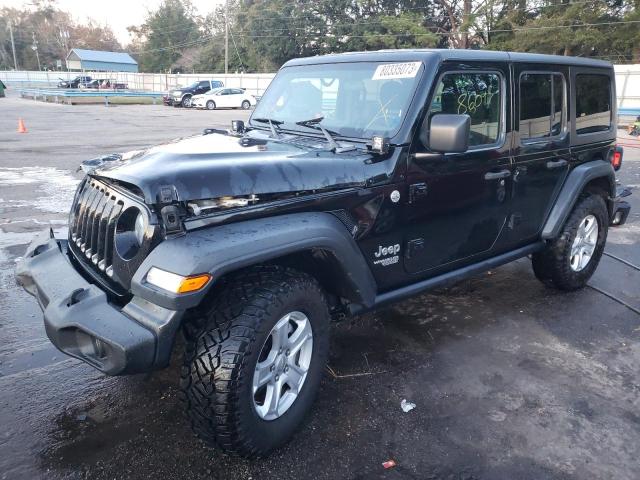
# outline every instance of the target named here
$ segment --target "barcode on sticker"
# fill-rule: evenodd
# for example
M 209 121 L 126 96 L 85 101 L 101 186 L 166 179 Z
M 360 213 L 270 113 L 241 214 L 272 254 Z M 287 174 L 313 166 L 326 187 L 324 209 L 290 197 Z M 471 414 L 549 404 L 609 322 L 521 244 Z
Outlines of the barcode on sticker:
M 412 78 L 416 76 L 420 68 L 421 62 L 409 62 L 407 63 L 396 63 L 379 65 L 376 69 L 371 80 L 391 79 Z

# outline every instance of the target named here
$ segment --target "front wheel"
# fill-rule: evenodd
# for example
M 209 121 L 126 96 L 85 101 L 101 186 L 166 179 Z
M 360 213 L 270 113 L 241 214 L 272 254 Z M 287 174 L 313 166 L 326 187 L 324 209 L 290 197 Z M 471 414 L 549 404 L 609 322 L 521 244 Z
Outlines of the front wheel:
M 317 282 L 311 276 L 291 269 L 278 267 L 258 267 L 239 274 L 228 280 L 203 313 L 201 320 L 185 325 L 186 348 L 180 386 L 188 417 L 196 434 L 207 443 L 247 457 L 263 455 L 285 443 L 299 425 L 312 404 L 318 389 L 328 354 L 329 336 L 329 315 L 325 295 Z
M 246 100 L 242 102 L 241 107 L 243 109 L 248 110 L 251 106 L 250 102 Z
M 181 103 L 182 107 L 187 108 L 191 107 L 192 103 L 192 101 L 191 96 L 186 96 L 182 99 Z
M 607 237 L 609 220 L 606 204 L 602 196 L 595 194 L 589 194 L 584 196 L 579 200 L 564 226 L 559 237 L 543 250 L 532 255 L 532 265 L 536 277 L 545 283 L 552 285 L 562 290 L 572 291 L 584 287 L 595 271 L 603 253 Z
M 206 104 L 206 108 L 209 110 L 214 110 L 216 107 L 215 102 L 212 100 L 208 100 Z

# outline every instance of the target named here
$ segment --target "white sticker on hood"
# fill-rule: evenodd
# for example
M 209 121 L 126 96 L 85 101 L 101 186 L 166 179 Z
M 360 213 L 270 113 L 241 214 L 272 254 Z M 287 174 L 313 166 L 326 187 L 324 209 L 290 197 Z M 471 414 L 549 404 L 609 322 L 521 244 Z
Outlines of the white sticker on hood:
M 409 62 L 405 63 L 396 63 L 379 65 L 376 69 L 371 80 L 397 79 L 404 78 L 412 78 L 416 76 L 422 63 L 420 62 Z

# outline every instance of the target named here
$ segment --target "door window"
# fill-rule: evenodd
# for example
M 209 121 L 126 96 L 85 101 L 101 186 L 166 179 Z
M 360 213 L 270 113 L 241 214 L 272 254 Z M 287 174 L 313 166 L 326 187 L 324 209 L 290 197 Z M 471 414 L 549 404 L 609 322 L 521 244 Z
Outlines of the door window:
M 501 77 L 496 73 L 450 73 L 443 75 L 431 104 L 429 116 L 439 113 L 458 114 L 468 114 L 471 118 L 469 146 L 477 148 L 497 144 L 501 131 L 502 89 Z
M 562 132 L 563 128 L 566 109 L 564 81 L 563 76 L 559 74 L 533 73 L 524 73 L 520 78 L 519 130 L 521 139 L 529 139 L 546 138 L 558 135 Z
M 609 130 L 611 123 L 611 100 L 610 79 L 608 75 L 592 74 L 578 74 L 576 77 L 576 130 L 577 134 L 583 134 L 606 131 Z

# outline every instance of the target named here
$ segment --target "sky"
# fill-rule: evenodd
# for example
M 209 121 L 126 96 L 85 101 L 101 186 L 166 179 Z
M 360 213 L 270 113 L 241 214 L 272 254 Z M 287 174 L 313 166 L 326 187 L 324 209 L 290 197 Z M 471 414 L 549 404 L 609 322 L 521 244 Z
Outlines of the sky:
M 162 0 L 108 0 L 104 1 L 88 0 L 57 0 L 56 4 L 59 9 L 69 12 L 78 22 L 91 18 L 101 24 L 109 25 L 120 42 L 124 45 L 128 44 L 130 40 L 126 27 L 132 25 L 138 25 L 143 22 L 148 10 L 152 10 L 158 7 Z M 220 4 L 224 0 L 191 0 L 200 15 L 204 16 L 215 8 L 215 5 Z M 0 7 L 24 8 L 29 6 L 31 2 L 20 0 L 0 0 Z

